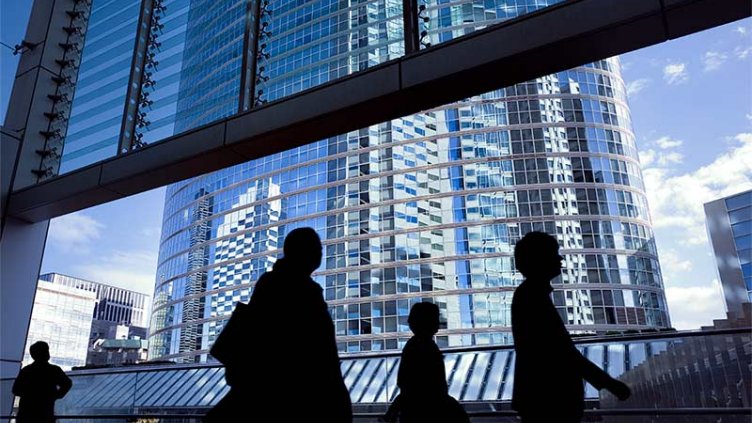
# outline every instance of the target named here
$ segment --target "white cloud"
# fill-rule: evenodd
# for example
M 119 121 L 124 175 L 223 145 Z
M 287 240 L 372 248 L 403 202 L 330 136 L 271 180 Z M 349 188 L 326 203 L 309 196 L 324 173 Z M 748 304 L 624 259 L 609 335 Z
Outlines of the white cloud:
M 689 75 L 687 71 L 686 63 L 671 63 L 667 65 L 663 68 L 664 76 L 664 80 L 670 85 L 676 85 L 684 83 L 689 80 Z
M 728 56 L 722 52 L 713 51 L 709 51 L 705 53 L 703 60 L 704 66 L 704 71 L 707 72 L 713 71 L 719 69 L 723 63 L 727 60 Z
M 51 221 L 48 236 L 48 244 L 56 248 L 68 251 L 82 253 L 87 253 L 90 249 L 90 244 L 95 240 L 101 238 L 101 232 L 106 226 L 95 219 L 80 212 L 62 216 Z
M 159 227 L 147 227 L 141 229 L 141 234 L 145 237 L 149 239 L 155 239 L 158 241 L 161 234 L 161 228 Z
M 676 250 L 670 249 L 659 254 L 661 266 L 666 279 L 675 280 L 677 272 L 678 273 L 692 270 L 693 264 L 690 260 L 680 257 Z
M 664 136 L 654 141 L 662 149 L 669 149 L 681 146 L 683 143 L 683 141 L 670 138 L 669 136 Z
M 669 164 L 681 164 L 684 158 L 682 154 L 677 152 L 670 152 L 665 154 L 661 153 L 658 158 L 657 163 L 662 166 L 665 166 Z
M 152 295 L 154 284 L 158 257 L 156 252 L 144 250 L 123 251 L 118 250 L 109 255 L 95 257 L 92 262 L 75 266 L 76 276 L 86 279 L 112 285 Z
M 627 93 L 629 96 L 633 96 L 637 94 L 649 85 L 651 79 L 645 78 L 641 78 L 627 83 L 626 86 Z
M 665 291 L 673 327 L 680 330 L 693 329 L 697 329 L 702 326 L 711 326 L 714 319 L 724 318 L 722 310 L 724 310 L 722 294 L 718 280 L 714 279 L 709 285 L 705 286 L 677 287 L 667 287 Z
M 742 36 L 746 36 L 748 34 L 748 30 L 746 27 L 742 26 L 737 26 L 734 31 L 738 33 L 738 34 Z
M 678 164 L 682 163 L 684 158 L 683 154 L 675 151 L 669 151 L 675 148 L 679 147 L 683 145 L 683 141 L 672 138 L 668 136 L 663 136 L 654 141 L 653 141 L 648 144 L 655 144 L 660 150 L 651 149 L 641 150 L 639 153 L 640 162 L 643 168 L 647 168 L 652 165 L 657 165 L 663 167 L 672 164 Z
M 733 138 L 734 143 L 726 153 L 720 155 L 711 163 L 691 172 L 675 175 L 664 166 L 673 162 L 675 158 L 665 157 L 662 164 L 659 156 L 653 163 L 659 165 L 654 167 L 646 167 L 643 173 L 654 228 L 674 228 L 682 243 L 693 245 L 705 243 L 707 239 L 704 221 L 704 211 L 703 204 L 716 199 L 752 188 L 752 133 L 740 133 Z
M 746 47 L 739 46 L 735 47 L 734 52 L 735 56 L 740 60 L 744 60 L 749 56 L 752 51 L 752 47 Z
M 749 120 L 752 121 L 752 113 L 748 113 L 744 116 Z
M 682 164 L 684 157 L 681 153 L 675 152 L 662 152 L 649 149 L 644 151 L 639 152 L 639 156 L 640 162 L 645 172 L 650 171 L 649 166 L 656 165 L 664 167 L 670 164 Z
M 640 162 L 643 167 L 644 168 L 654 163 L 656 158 L 656 152 L 650 148 L 646 150 L 640 150 L 638 153 Z

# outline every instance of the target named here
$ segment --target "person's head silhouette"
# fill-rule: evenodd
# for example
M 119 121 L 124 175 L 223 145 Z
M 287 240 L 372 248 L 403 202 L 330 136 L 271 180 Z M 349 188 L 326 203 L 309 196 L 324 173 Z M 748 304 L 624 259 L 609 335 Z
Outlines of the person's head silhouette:
M 516 243 L 514 254 L 516 268 L 528 279 L 548 281 L 559 275 L 561 271 L 563 257 L 559 255 L 559 246 L 556 238 L 541 232 L 530 232 Z
M 294 266 L 300 270 L 310 274 L 321 265 L 322 255 L 322 246 L 321 241 L 317 233 L 311 227 L 305 227 L 292 230 L 285 238 L 283 250 L 284 256 L 290 266 Z
M 408 323 L 411 330 L 416 336 L 432 336 L 438 332 L 440 322 L 440 313 L 437 305 L 429 302 L 421 302 L 413 305 L 410 311 L 408 319 Z
M 35 362 L 46 362 L 50 360 L 49 346 L 46 342 L 42 341 L 38 341 L 30 346 L 29 351 L 32 358 Z

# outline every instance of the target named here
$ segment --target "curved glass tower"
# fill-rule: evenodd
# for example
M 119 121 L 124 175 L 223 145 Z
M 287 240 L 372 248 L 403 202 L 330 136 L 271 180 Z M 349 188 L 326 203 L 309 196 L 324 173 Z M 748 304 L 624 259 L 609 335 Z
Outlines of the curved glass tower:
M 409 309 L 414 302 L 433 301 L 441 308 L 443 326 L 436 339 L 441 346 L 511 343 L 510 310 L 513 291 L 521 281 L 512 258 L 514 242 L 533 229 L 557 236 L 566 260 L 561 277 L 555 281 L 554 302 L 571 332 L 600 332 L 669 327 L 668 314 L 618 58 L 604 60 L 335 137 L 171 185 L 167 189 L 151 330 L 150 357 L 194 362 L 206 359 L 208 349 L 238 301 L 247 301 L 259 276 L 274 264 L 287 233 L 300 226 L 315 227 L 324 242 L 324 264 L 313 276 L 322 286 L 333 317 L 341 351 L 354 352 L 400 348 L 411 335 L 406 321 Z M 267 72 L 257 99 L 272 100 L 340 76 L 343 62 L 353 66 L 372 59 L 375 64 L 400 54 L 401 42 L 391 43 L 401 16 L 400 3 L 331 1 L 292 2 L 271 0 L 272 14 L 262 18 L 271 34 L 265 42 L 269 55 L 261 64 Z M 489 17 L 471 3 L 457 5 L 428 4 L 432 25 L 427 39 L 435 43 L 554 2 L 530 1 Z M 201 101 L 191 103 L 191 126 L 199 124 Z M 206 107 L 217 111 L 221 100 L 213 97 Z M 366 21 L 368 30 L 350 28 Z M 180 78 L 197 78 L 188 70 Z M 296 313 L 281 307 L 280 313 Z

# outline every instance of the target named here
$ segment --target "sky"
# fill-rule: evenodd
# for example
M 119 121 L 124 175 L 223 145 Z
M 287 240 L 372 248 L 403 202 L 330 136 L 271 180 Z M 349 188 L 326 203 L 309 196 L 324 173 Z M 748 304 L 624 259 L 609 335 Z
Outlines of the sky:
M 704 219 L 703 203 L 752 188 L 752 18 L 741 21 L 633 52 L 622 56 L 623 76 L 630 92 L 629 99 L 651 216 L 663 274 L 669 310 L 673 326 L 679 329 L 692 329 L 711 324 L 714 318 L 723 318 L 725 313 L 716 265 L 708 239 Z
M 23 39 L 30 11 L 30 0 L 15 0 L 7 1 L 5 0 L 0 2 L 0 41 L 10 46 L 15 46 Z M 12 50 L 4 46 L 0 46 L 0 122 L 4 121 L 8 104 L 8 100 L 18 62 L 18 56 L 12 55 Z
M 623 75 L 628 87 L 633 126 L 636 135 L 672 323 L 677 329 L 695 329 L 725 315 L 723 300 L 715 263 L 705 229 L 703 206 L 705 202 L 752 188 L 752 18 L 622 55 Z M 52 220 L 41 272 L 56 272 L 111 284 L 152 294 L 156 269 L 164 194 L 162 188 Z M 14 45 L 23 37 L 30 1 L 2 1 L 0 13 L 0 35 L 4 43 Z M 0 57 L 0 119 L 4 119 L 8 96 L 17 61 L 7 48 L 2 47 Z

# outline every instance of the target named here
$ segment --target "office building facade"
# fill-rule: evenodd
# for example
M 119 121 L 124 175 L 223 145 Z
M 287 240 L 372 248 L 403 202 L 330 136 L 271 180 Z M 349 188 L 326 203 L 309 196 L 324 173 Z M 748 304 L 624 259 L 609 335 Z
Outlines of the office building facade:
M 47 342 L 50 348 L 50 362 L 66 370 L 76 366 L 82 366 L 86 364 L 89 334 L 92 324 L 92 317 L 97 297 L 91 292 L 60 284 L 56 284 L 40 278 L 37 288 L 32 314 L 28 331 L 23 365 L 30 364 L 32 360 L 28 350 L 33 343 L 40 341 Z
M 116 155 L 120 141 L 124 107 L 130 79 L 134 45 L 138 35 L 138 23 L 141 0 L 93 0 L 89 11 L 79 5 L 71 10 L 82 14 L 71 22 L 69 27 L 76 29 L 69 38 L 68 43 L 76 44 L 72 37 L 84 38 L 80 58 L 72 60 L 80 66 L 67 66 L 60 71 L 75 84 L 75 91 L 69 95 L 71 102 L 68 120 L 59 119 L 65 140 L 61 153 L 58 173 L 64 173 Z
M 149 295 L 105 284 L 56 273 L 41 274 L 39 279 L 58 285 L 62 285 L 95 293 L 96 303 L 92 319 L 128 326 L 144 328 L 148 326 L 148 310 L 151 300 Z
M 167 188 L 150 338 L 150 357 L 183 361 L 202 361 L 237 301 L 248 301 L 257 278 L 274 264 L 288 231 L 305 225 L 315 228 L 324 242 L 324 262 L 313 278 L 322 286 L 334 320 L 340 349 L 349 352 L 396 349 L 410 336 L 406 318 L 412 303 L 427 300 L 440 305 L 443 325 L 437 339 L 443 347 L 511 342 L 511 296 L 522 277 L 513 269 L 513 243 L 530 230 L 546 231 L 559 239 L 566 264 L 555 283 L 554 302 L 572 332 L 594 332 L 664 328 L 670 326 L 619 61 L 615 57 L 334 137 L 172 185 Z M 258 82 L 252 101 L 263 104 L 402 55 L 400 2 L 379 1 L 358 5 L 339 1 L 296 2 L 272 1 L 261 7 Z M 153 90 L 154 107 L 171 116 L 143 131 L 185 130 L 235 112 L 241 81 L 223 76 L 240 74 L 242 42 L 240 2 L 198 2 L 180 3 L 164 12 L 165 34 L 181 32 L 186 54 L 168 81 L 178 87 L 171 96 L 162 96 L 161 87 Z M 556 2 L 520 1 L 513 6 L 478 8 L 470 3 L 454 6 L 427 3 L 429 22 L 423 44 L 442 42 L 489 24 L 527 13 Z M 192 89 L 213 78 L 222 82 L 217 90 Z M 199 64 L 219 62 L 223 65 L 211 73 Z M 168 22 L 180 19 L 185 19 L 172 30 Z
M 739 314 L 742 309 L 742 304 L 752 301 L 752 190 L 747 191 L 706 203 L 704 207 L 708 232 L 718 268 L 718 272 L 724 295 L 726 311 Z
M 512 259 L 513 244 L 525 233 L 536 229 L 557 235 L 567 261 L 561 277 L 555 281 L 554 302 L 571 331 L 594 332 L 659 328 L 670 326 L 619 61 L 614 57 L 355 131 L 171 185 L 167 189 L 150 333 L 150 357 L 201 362 L 236 302 L 248 300 L 256 279 L 274 264 L 286 233 L 299 226 L 313 226 L 325 241 L 324 262 L 315 277 L 331 307 L 342 351 L 396 349 L 410 335 L 406 320 L 412 303 L 429 299 L 441 307 L 444 325 L 437 341 L 442 345 L 466 345 L 510 342 L 510 299 L 520 279 Z M 85 34 L 59 172 L 64 173 L 141 144 L 154 142 L 258 105 L 264 104 L 405 55 L 401 1 L 381 0 L 358 3 L 331 0 L 248 2 L 241 0 L 152 0 L 142 3 L 95 0 L 76 30 Z M 442 43 L 484 27 L 550 6 L 559 1 L 519 0 L 483 4 L 420 2 L 421 47 Z M 256 68 L 246 69 L 244 46 L 253 44 Z M 258 24 L 258 40 L 248 44 L 249 29 Z M 136 115 L 114 113 L 138 105 Z
M 42 281 L 47 282 L 49 286 L 61 286 L 92 294 L 95 300 L 88 331 L 88 340 L 85 344 L 90 352 L 86 364 L 93 364 L 94 349 L 95 343 L 100 340 L 136 339 L 146 340 L 148 333 L 149 306 L 151 305 L 151 297 L 145 294 L 101 283 L 55 273 L 47 273 L 38 277 Z M 101 361 L 101 357 L 96 359 Z

